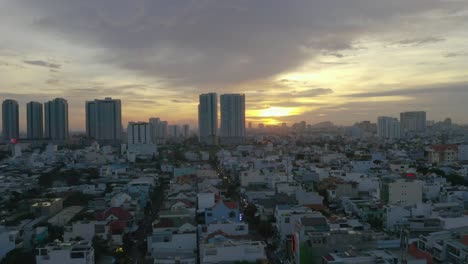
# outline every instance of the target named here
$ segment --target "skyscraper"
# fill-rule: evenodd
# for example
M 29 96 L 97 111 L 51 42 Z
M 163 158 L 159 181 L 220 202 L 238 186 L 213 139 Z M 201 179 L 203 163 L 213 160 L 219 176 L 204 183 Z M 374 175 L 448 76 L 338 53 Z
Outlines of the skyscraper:
M 9 141 L 12 139 L 18 139 L 19 135 L 19 109 L 17 101 L 9 99 L 5 99 L 2 104 L 2 136 L 5 141 Z
M 95 101 L 86 101 L 85 103 L 85 107 L 86 121 L 85 119 L 86 125 L 86 136 L 89 138 L 95 139 L 96 137 L 96 105 Z
M 399 139 L 400 137 L 400 123 L 397 118 L 389 117 L 385 116 L 382 116 L 378 117 L 378 122 L 377 127 L 378 129 L 377 133 L 379 138 L 388 139 Z
M 43 125 L 43 106 L 41 103 L 32 101 L 28 103 L 27 104 L 27 138 L 30 139 L 39 139 L 43 138 L 43 132 L 44 134 Z
M 199 137 L 200 142 L 212 145 L 217 144 L 218 117 L 217 116 L 218 111 L 217 98 L 217 93 L 209 93 L 207 94 L 201 94 L 199 97 L 198 113 Z
M 68 110 L 68 103 L 66 99 L 61 98 L 57 98 L 44 104 L 45 126 L 45 138 L 56 140 L 63 140 L 68 139 L 69 135 Z
M 151 127 L 149 123 L 147 122 L 129 122 L 128 124 L 127 131 L 128 141 L 128 145 L 148 144 L 152 144 L 151 133 Z
M 401 136 L 404 136 L 417 134 L 424 133 L 426 130 L 426 112 L 422 111 L 416 111 L 414 112 L 406 112 L 400 113 L 400 116 Z
M 121 101 L 117 99 L 105 98 L 104 100 L 96 99 L 93 101 L 86 101 L 86 124 L 87 136 L 99 140 L 120 140 L 122 133 L 121 106 Z
M 158 132 L 159 132 L 159 128 L 161 120 L 159 119 L 161 118 L 152 117 L 154 118 L 149 118 L 149 122 L 151 126 L 151 134 L 152 140 L 154 143 L 158 143 L 158 139 L 160 136 Z
M 149 119 L 149 122 L 151 126 L 151 135 L 153 143 L 158 144 L 164 144 L 166 139 L 167 139 L 168 122 L 166 121 L 161 121 L 160 118 L 154 117 Z
M 190 135 L 190 128 L 189 124 L 184 124 L 183 127 L 183 136 L 184 138 L 188 138 Z
M 221 143 L 226 144 L 239 144 L 244 142 L 245 136 L 245 94 L 225 94 L 220 96 L 221 110 Z

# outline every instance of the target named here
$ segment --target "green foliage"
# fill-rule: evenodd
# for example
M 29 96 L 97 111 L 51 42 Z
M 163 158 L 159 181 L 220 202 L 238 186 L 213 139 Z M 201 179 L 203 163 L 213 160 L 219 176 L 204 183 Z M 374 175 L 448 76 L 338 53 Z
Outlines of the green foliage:
M 108 242 L 98 236 L 94 236 L 93 240 L 92 241 L 92 245 L 94 249 L 95 255 L 95 260 L 98 260 L 103 256 L 109 253 Z
M 31 251 L 27 251 L 23 249 L 15 249 L 11 251 L 1 260 L 0 264 L 16 264 L 20 263 L 24 264 L 35 263 L 35 257 L 33 252 Z
M 461 185 L 468 186 L 468 180 L 467 180 L 461 176 L 457 174 L 451 173 L 453 174 L 446 175 L 445 177 L 449 183 L 450 182 L 453 185 Z
M 82 192 L 72 192 L 65 198 L 64 202 L 64 206 L 87 206 L 88 202 L 93 198 L 93 196 L 81 193 Z

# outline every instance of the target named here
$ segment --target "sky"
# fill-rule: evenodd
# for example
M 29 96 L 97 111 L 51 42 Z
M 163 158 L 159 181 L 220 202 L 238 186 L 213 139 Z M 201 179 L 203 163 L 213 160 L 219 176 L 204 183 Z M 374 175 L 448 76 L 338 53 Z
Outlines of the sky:
M 376 121 L 378 115 L 397 116 L 403 111 L 420 110 L 427 111 L 429 120 L 442 120 L 450 116 L 456 123 L 468 123 L 468 0 L 183 0 L 0 0 L 0 99 L 16 99 L 20 104 L 20 126 L 25 129 L 25 103 L 32 100 L 42 102 L 61 96 L 69 101 L 70 130 L 84 130 L 84 101 L 111 96 L 122 100 L 124 127 L 128 121 L 143 121 L 151 117 L 159 117 L 173 124 L 189 123 L 196 127 L 198 98 L 199 93 L 245 93 L 247 122 L 272 124 L 282 122 L 291 123 L 303 120 L 311 124 L 329 120 L 337 124 L 348 125 L 364 120 Z

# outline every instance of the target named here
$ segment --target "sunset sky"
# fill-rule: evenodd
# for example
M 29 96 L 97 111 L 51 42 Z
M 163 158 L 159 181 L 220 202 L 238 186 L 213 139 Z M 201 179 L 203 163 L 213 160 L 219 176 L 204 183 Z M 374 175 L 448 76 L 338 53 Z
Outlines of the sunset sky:
M 0 0 L 0 98 L 17 100 L 20 104 L 21 125 L 24 131 L 26 101 L 44 102 L 59 96 L 69 100 L 70 130 L 84 130 L 84 101 L 112 96 L 122 100 L 124 122 L 146 120 L 150 117 L 159 117 L 173 124 L 196 124 L 198 95 L 205 92 L 228 93 L 246 93 L 247 121 L 272 123 L 304 121 L 314 123 L 328 120 L 345 125 L 364 120 L 376 121 L 378 115 L 398 116 L 399 112 L 409 110 L 426 110 L 430 120 L 440 120 L 450 116 L 456 123 L 468 123 L 468 0 L 163 0 Z

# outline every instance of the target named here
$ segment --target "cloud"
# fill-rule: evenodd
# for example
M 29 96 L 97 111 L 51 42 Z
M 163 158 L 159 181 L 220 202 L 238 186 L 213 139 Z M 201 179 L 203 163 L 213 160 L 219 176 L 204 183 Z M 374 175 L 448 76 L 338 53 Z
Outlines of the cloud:
M 53 69 L 60 69 L 61 67 L 61 65 L 56 63 L 52 63 L 40 60 L 26 60 L 22 62 L 26 63 L 24 64 L 28 64 L 32 65 L 45 67 Z
M 340 50 L 353 48 L 356 39 L 370 34 L 396 30 L 400 28 L 402 16 L 416 17 L 428 11 L 467 7 L 468 3 L 433 0 L 346 0 L 295 0 L 286 2 L 282 0 L 232 1 L 197 0 L 176 1 L 170 0 L 98 0 L 18 0 L 19 10 L 27 10 L 36 20 L 35 29 L 52 34 L 75 45 L 97 50 L 95 58 L 101 63 L 116 66 L 149 77 L 160 77 L 177 86 L 204 86 L 218 87 L 222 84 L 230 84 L 268 78 L 277 74 L 299 67 L 312 58 L 325 52 L 341 57 Z M 439 41 L 433 38 L 402 41 L 400 43 L 415 44 Z
M 332 89 L 328 88 L 314 88 L 307 90 L 293 93 L 291 94 L 295 97 L 314 97 L 331 94 L 334 92 Z
M 401 41 L 393 42 L 392 45 L 394 45 L 413 46 L 414 47 L 428 44 L 432 44 L 445 41 L 445 39 L 440 37 L 429 36 L 429 37 L 414 38 L 399 40 Z
M 439 94 L 468 93 L 468 83 L 457 83 L 455 84 L 443 84 L 431 85 L 420 87 L 410 87 L 403 89 L 398 89 L 372 92 L 354 93 L 349 94 L 341 95 L 343 97 L 358 98 L 379 97 L 402 96 L 432 95 Z
M 463 56 L 467 56 L 468 54 L 468 53 L 464 52 L 448 52 L 450 53 L 446 53 L 444 56 L 444 57 L 449 58 L 459 57 Z

